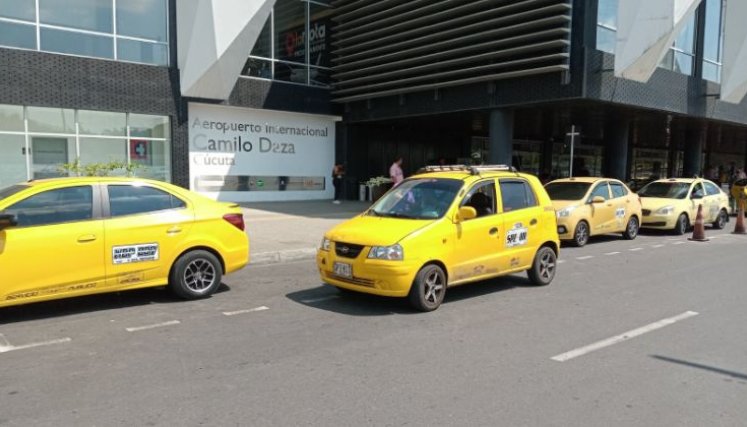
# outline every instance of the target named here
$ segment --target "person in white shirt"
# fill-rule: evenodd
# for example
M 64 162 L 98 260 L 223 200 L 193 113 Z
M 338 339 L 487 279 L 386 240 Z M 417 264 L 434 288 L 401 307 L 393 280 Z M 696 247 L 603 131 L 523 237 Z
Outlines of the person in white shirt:
M 401 166 L 403 162 L 403 159 L 400 155 L 394 162 L 391 166 L 389 170 L 389 174 L 394 186 L 396 186 L 404 180 L 403 172 Z

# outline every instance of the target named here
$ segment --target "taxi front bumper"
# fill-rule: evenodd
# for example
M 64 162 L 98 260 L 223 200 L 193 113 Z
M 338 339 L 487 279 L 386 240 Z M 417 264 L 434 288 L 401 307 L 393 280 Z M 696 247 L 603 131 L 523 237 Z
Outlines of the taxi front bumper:
M 558 235 L 560 240 L 573 240 L 576 226 L 579 220 L 569 217 L 562 217 L 557 219 L 557 229 Z
M 652 214 L 646 215 L 644 214 L 641 226 L 642 228 L 659 229 L 674 229 L 678 220 L 678 216 L 673 214 L 671 215 L 658 215 Z
M 318 250 L 316 258 L 321 280 L 326 283 L 334 286 L 359 292 L 388 297 L 402 297 L 407 296 L 420 266 L 418 261 L 392 261 L 366 258 L 368 250 L 363 251 L 355 258 L 338 257 L 333 251 Z M 335 274 L 334 269 L 335 262 L 345 263 L 351 266 L 352 277 L 345 277 Z

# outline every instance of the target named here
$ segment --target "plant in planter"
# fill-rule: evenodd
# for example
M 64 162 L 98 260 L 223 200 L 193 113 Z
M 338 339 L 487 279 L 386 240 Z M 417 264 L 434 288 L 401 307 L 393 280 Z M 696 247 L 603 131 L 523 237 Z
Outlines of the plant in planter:
M 373 177 L 366 181 L 361 184 L 365 185 L 368 189 L 371 200 L 374 201 L 381 197 L 389 188 L 389 184 L 393 183 L 390 178 L 382 176 L 377 177 Z

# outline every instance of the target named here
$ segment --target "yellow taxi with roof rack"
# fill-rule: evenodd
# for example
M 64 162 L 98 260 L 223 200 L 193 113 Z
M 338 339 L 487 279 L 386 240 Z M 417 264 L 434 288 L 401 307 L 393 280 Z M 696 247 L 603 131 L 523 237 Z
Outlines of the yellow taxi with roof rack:
M 642 210 L 640 198 L 633 193 L 628 187 L 619 180 L 606 178 L 591 177 L 557 179 L 544 186 L 557 212 L 558 233 L 561 240 L 571 242 L 576 246 L 584 246 L 589 240 L 590 236 L 612 233 L 622 233 L 623 238 L 631 240 L 637 237 L 642 216 Z
M 317 263 L 322 281 L 342 289 L 390 297 L 407 297 L 415 308 L 424 311 L 434 310 L 440 306 L 449 287 L 528 270 L 529 279 L 536 285 L 548 285 L 555 277 L 559 245 L 554 208 L 539 180 L 535 176 L 519 173 L 507 166 L 427 166 L 389 191 L 363 213 L 333 228 L 326 233 L 317 254 Z
M 685 234 L 695 221 L 699 204 L 703 206 L 704 223 L 711 223 L 714 228 L 723 229 L 728 221 L 729 203 L 728 195 L 712 181 L 700 178 L 669 178 L 655 181 L 648 184 L 637 193 L 641 197 L 643 210 L 642 228 L 670 230 L 679 235 Z

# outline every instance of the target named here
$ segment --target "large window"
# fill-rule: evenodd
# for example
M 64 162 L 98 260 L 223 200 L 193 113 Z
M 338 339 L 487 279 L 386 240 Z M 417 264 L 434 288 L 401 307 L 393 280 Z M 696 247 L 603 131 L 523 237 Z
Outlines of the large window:
M 610 53 L 614 53 L 615 49 L 617 25 L 617 16 L 618 0 L 599 0 L 598 5 L 597 38 L 597 49 L 603 51 Z
M 703 64 L 703 78 L 710 81 L 721 82 L 722 55 L 723 47 L 723 24 L 724 0 L 706 0 L 705 24 L 704 37 Z
M 168 0 L 0 0 L 0 46 L 25 49 L 159 65 L 168 65 Z
M 327 1 L 303 0 L 278 0 L 256 43 L 242 72 L 243 76 L 278 80 L 292 83 L 325 87 L 329 85 L 330 73 L 330 59 L 329 32 L 331 10 Z
M 170 181 L 170 122 L 169 117 L 137 114 L 39 107 L 28 107 L 0 104 L 0 188 L 22 181 L 76 174 L 71 166 L 76 160 L 83 174 L 93 172 L 92 165 L 116 162 L 133 170 L 134 175 L 166 181 Z M 119 168 L 109 173 L 116 175 L 125 173 L 125 169 Z M 65 163 L 72 172 L 65 172 Z
M 662 68 L 688 75 L 692 75 L 695 53 L 696 23 L 696 14 L 693 14 L 688 21 L 659 65 Z

